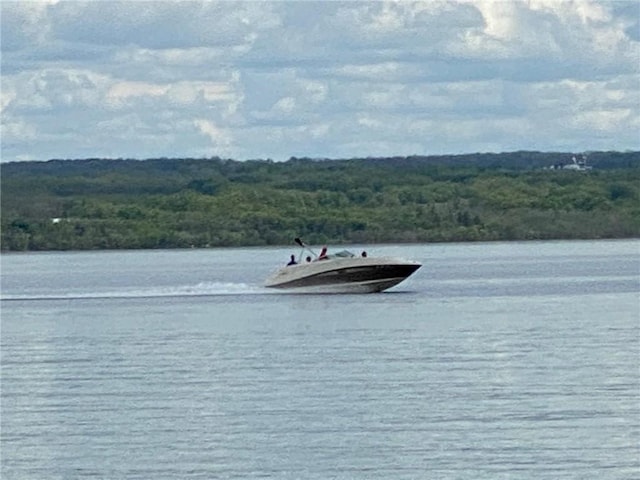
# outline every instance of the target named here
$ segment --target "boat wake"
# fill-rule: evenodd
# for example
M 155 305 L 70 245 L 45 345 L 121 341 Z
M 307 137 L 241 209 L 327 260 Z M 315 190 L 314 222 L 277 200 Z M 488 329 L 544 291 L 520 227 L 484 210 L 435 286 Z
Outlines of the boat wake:
M 223 296 L 242 295 L 258 295 L 271 294 L 275 292 L 260 286 L 242 283 L 203 282 L 195 285 L 172 286 L 122 290 L 109 290 L 88 292 L 84 291 L 35 293 L 31 294 L 3 294 L 0 297 L 2 301 L 62 300 L 105 299 L 133 299 L 156 298 L 187 297 Z

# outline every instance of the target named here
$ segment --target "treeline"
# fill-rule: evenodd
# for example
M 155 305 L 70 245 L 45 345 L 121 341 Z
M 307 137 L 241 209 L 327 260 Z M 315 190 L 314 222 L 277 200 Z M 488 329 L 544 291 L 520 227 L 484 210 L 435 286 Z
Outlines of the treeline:
M 378 158 L 335 160 L 291 159 L 286 162 L 259 160 L 241 162 L 227 159 L 165 159 L 131 160 L 117 159 L 58 160 L 1 164 L 1 250 L 38 250 L 250 246 L 288 244 L 298 235 L 315 244 L 332 243 L 428 242 L 496 240 L 625 238 L 640 236 L 640 152 L 594 152 L 589 154 L 590 171 L 553 170 L 548 167 L 572 163 L 572 153 L 515 152 L 453 156 Z

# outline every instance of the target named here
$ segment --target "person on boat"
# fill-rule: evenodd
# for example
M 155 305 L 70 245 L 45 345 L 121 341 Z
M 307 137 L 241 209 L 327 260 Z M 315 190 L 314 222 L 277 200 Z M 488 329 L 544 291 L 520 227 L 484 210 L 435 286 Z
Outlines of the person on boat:
M 306 258 L 306 262 L 309 263 L 310 263 L 312 259 L 311 260 L 311 256 L 307 256 Z
M 364 259 L 365 258 L 367 257 L 367 252 L 365 251 L 363 251 L 361 255 Z
M 289 266 L 296 265 L 297 263 L 295 259 L 295 256 L 293 254 L 290 256 L 290 260 L 288 264 L 286 265 Z
M 327 247 L 323 245 L 320 255 L 318 256 L 318 260 L 324 260 L 328 258 L 327 255 Z

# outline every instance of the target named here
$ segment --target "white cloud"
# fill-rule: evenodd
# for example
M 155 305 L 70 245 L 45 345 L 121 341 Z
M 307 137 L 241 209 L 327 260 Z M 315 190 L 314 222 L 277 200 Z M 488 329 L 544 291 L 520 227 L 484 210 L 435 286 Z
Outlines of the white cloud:
M 115 83 L 112 85 L 106 95 L 106 99 L 109 104 L 114 104 L 116 105 L 124 103 L 132 97 L 139 97 L 143 96 L 156 97 L 162 96 L 166 94 L 169 87 L 165 85 L 158 85 L 145 82 L 137 82 L 125 81 Z
M 13 88 L 6 86 L 8 85 L 3 85 L 3 87 L 0 91 L 0 113 L 13 102 L 17 99 L 17 92 Z
M 450 152 L 534 148 L 543 150 L 564 149 L 638 149 L 640 49 L 636 29 L 640 12 L 619 2 L 535 0 L 521 1 L 466 0 L 422 2 L 287 2 L 135 1 L 1 2 L 2 64 L 1 110 L 3 159 L 91 156 L 125 157 L 223 155 L 239 158 L 272 158 L 445 153 Z
M 3 51 L 11 51 L 20 49 L 30 45 L 41 45 L 45 43 L 49 35 L 50 26 L 47 20 L 47 11 L 51 5 L 55 5 L 58 2 L 52 1 L 25 2 L 7 1 L 2 4 L 2 21 L 1 38 Z
M 231 134 L 227 129 L 221 128 L 216 125 L 211 121 L 204 119 L 197 119 L 193 121 L 193 123 L 200 133 L 208 137 L 213 147 L 224 149 L 222 150 L 225 151 L 231 146 L 233 140 Z
M 37 137 L 37 133 L 36 128 L 32 125 L 28 124 L 23 120 L 9 117 L 7 118 L 3 118 L 2 129 L 2 135 L 3 143 L 5 142 L 10 143 L 16 141 L 35 140 Z
M 284 97 L 276 102 L 273 108 L 285 114 L 293 112 L 296 105 L 296 100 L 292 97 Z

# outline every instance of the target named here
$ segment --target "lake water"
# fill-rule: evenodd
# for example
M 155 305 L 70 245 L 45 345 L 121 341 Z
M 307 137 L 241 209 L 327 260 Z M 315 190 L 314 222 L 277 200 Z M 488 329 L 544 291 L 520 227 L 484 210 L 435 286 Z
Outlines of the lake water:
M 369 246 L 369 256 L 390 254 L 422 261 L 425 266 L 390 292 L 368 295 L 296 295 L 273 292 L 259 286 L 266 276 L 298 250 L 292 248 L 3 254 L 2 258 L 1 347 L 1 479 L 212 479 L 216 478 L 329 479 L 627 479 L 640 477 L 640 241 L 630 241 L 558 242 Z

